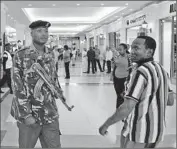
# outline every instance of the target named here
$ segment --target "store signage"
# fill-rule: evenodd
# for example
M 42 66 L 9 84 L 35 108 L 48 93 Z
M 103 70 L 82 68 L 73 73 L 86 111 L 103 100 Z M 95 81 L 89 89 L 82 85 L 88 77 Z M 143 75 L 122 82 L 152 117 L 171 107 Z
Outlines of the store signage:
M 170 6 L 170 13 L 172 13 L 176 11 L 176 6 L 177 8 L 176 3 L 172 4 Z
M 127 22 L 127 25 L 129 25 L 139 22 L 143 20 L 145 20 L 146 16 L 147 15 L 143 15 L 141 16 L 140 16 L 136 18 L 131 20 L 127 20 L 126 24 Z

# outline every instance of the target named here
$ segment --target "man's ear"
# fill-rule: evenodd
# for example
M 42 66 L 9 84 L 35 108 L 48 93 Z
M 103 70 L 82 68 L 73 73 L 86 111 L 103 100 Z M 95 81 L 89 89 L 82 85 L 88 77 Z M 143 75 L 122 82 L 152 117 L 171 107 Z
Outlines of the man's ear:
M 153 56 L 153 49 L 149 49 L 148 47 L 147 52 L 147 56 L 148 58 Z

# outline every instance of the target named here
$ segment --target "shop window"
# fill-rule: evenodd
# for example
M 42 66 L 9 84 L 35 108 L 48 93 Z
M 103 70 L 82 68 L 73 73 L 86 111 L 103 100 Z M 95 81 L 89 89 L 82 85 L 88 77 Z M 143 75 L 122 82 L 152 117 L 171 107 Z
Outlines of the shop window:
M 109 47 L 114 48 L 116 47 L 116 32 L 113 32 L 109 33 Z
M 120 43 L 120 33 L 118 32 L 116 32 L 116 40 L 115 45 L 117 49 Z
M 100 34 L 99 39 L 99 44 L 100 46 L 104 45 L 104 41 L 105 39 L 104 34 Z
M 176 63 L 176 52 L 177 54 L 176 47 L 176 16 L 172 17 L 168 17 L 161 20 L 160 21 L 160 62 L 164 67 L 170 75 L 171 79 L 173 80 L 172 82 L 176 80 L 176 70 L 177 72 Z
M 89 44 L 90 42 L 90 47 L 94 47 L 94 38 L 93 37 L 88 40 L 90 40 Z

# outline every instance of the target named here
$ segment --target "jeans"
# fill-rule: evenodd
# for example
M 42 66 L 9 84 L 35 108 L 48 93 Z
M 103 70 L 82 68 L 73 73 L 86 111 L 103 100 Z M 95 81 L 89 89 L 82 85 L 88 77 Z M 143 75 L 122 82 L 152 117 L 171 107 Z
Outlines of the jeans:
M 106 72 L 110 73 L 111 71 L 111 61 L 109 60 L 107 61 L 107 65 L 108 71 Z
M 94 62 L 95 68 L 95 73 L 97 70 L 96 62 L 97 63 L 100 70 L 100 72 L 102 72 L 101 63 L 100 65 L 100 60 L 99 59 L 95 59 Z
M 124 84 L 126 80 L 126 78 L 118 78 L 114 76 L 113 80 L 114 86 L 117 96 L 117 101 L 116 108 L 118 108 L 124 101 L 124 100 L 121 96 L 121 95 L 124 91 L 124 87 L 125 89 Z
M 71 62 L 65 62 L 64 65 L 65 63 L 65 68 L 66 78 L 70 78 L 69 63 Z
M 22 123 L 17 122 L 17 125 L 19 129 L 19 148 L 34 148 L 37 142 L 38 138 L 39 138 L 42 148 L 61 148 L 60 140 L 60 136 L 61 134 L 59 128 L 59 123 L 57 119 L 56 121 L 52 122 L 54 123 L 44 125 L 34 124 L 32 126 L 28 126 Z

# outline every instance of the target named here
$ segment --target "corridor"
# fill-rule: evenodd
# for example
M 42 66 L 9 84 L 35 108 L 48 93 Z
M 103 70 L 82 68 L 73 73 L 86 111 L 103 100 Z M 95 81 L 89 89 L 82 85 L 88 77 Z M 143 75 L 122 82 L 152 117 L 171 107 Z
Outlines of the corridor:
M 120 138 L 119 139 L 120 133 L 123 124 L 124 123 L 120 122 L 113 126 L 108 130 L 111 134 L 111 139 L 103 137 L 99 135 L 98 130 L 99 126 L 115 111 L 116 97 L 112 82 L 109 80 L 109 76 L 105 72 L 103 73 L 97 72 L 97 74 L 82 74 L 82 69 L 78 66 L 82 65 L 78 62 L 75 67 L 71 67 L 71 79 L 67 80 L 63 78 L 64 70 L 60 65 L 59 72 L 60 75 L 59 80 L 62 87 L 68 103 L 75 106 L 72 112 L 69 112 L 59 100 L 57 100 L 57 105 L 59 109 L 60 119 L 59 117 L 60 124 L 60 128 L 62 133 L 61 140 L 62 147 L 66 148 L 93 147 L 97 147 L 101 148 L 108 147 L 119 147 L 120 143 L 119 144 Z M 1 104 L 1 124 L 2 138 L 1 146 L 7 148 L 14 147 L 18 148 L 18 131 L 16 123 L 9 113 L 12 99 L 12 95 L 8 95 Z M 176 101 L 174 107 L 168 107 L 166 116 L 167 120 L 167 124 L 166 135 L 164 142 L 159 145 L 159 147 L 175 147 L 176 137 Z M 117 140 L 114 145 L 110 139 L 115 140 L 114 139 L 117 134 Z M 35 147 L 41 147 L 39 141 Z

